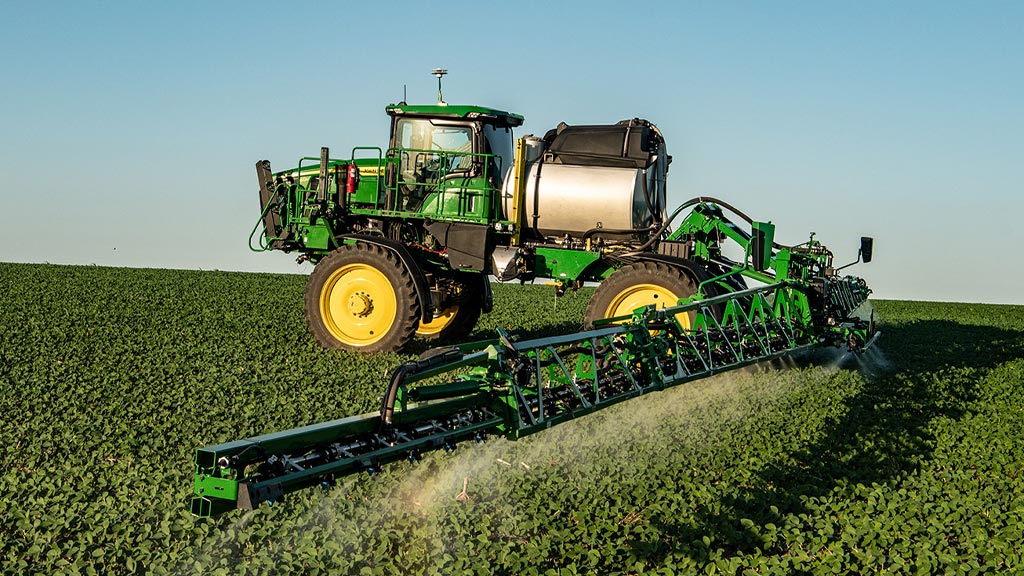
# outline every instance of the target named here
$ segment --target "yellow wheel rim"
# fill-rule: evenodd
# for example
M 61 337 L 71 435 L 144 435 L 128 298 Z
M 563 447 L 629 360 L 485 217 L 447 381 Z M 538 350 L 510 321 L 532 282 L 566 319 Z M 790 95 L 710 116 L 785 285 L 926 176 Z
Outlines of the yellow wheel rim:
M 419 336 L 432 336 L 439 333 L 450 325 L 454 319 L 459 309 L 458 305 L 452 305 L 434 316 L 430 322 L 421 322 L 416 332 Z
M 631 315 L 635 309 L 653 304 L 660 309 L 677 305 L 678 297 L 669 290 L 661 286 L 650 284 L 638 284 L 629 287 L 618 293 L 612 300 L 605 312 L 605 318 Z M 689 314 L 682 313 L 675 316 L 682 327 L 687 329 L 691 327 Z
M 344 266 L 333 272 L 324 283 L 320 297 L 320 315 L 328 332 L 344 344 L 352 346 L 366 346 L 379 341 L 387 335 L 395 321 L 397 312 L 397 297 L 393 287 L 385 275 L 373 266 L 357 263 Z

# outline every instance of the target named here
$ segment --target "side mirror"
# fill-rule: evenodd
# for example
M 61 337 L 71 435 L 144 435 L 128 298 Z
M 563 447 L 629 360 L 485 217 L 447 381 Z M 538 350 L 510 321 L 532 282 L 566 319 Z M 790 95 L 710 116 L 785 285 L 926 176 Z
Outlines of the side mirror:
M 860 252 L 863 263 L 868 263 L 872 260 L 873 242 L 873 237 L 861 237 L 861 243 Z

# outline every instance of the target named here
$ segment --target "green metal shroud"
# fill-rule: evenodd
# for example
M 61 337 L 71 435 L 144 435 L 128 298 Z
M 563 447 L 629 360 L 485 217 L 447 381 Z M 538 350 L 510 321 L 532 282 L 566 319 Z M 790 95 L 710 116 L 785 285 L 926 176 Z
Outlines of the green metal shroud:
M 711 298 L 695 298 L 671 309 L 638 308 L 631 317 L 605 319 L 596 330 L 519 342 L 502 331 L 495 340 L 430 351 L 419 360 L 404 363 L 393 371 L 380 411 L 200 449 L 195 454 L 196 475 L 190 511 L 205 518 L 237 508 L 249 509 L 307 486 L 332 484 L 338 477 L 362 471 L 373 473 L 386 462 L 419 458 L 424 451 L 452 447 L 459 441 L 497 435 L 515 439 L 636 396 L 813 347 L 844 346 L 859 352 L 871 345 L 877 335 L 867 297 L 870 292 L 862 278 L 831 275 L 804 280 L 784 280 Z M 685 328 L 679 318 L 692 319 Z

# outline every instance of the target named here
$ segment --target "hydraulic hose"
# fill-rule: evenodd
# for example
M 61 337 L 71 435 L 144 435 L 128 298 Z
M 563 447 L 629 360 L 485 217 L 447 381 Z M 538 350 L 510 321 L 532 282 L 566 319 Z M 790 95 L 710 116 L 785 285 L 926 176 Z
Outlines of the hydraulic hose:
M 405 362 L 393 371 L 386 394 L 382 400 L 382 404 L 380 412 L 381 418 L 381 432 L 392 425 L 394 409 L 398 391 L 404 383 L 406 377 L 420 372 L 425 369 L 445 363 L 457 361 L 463 357 L 463 352 L 455 347 L 441 351 L 434 355 L 418 360 Z
M 642 192 L 646 207 L 653 220 L 652 228 L 661 224 L 660 217 L 661 215 L 657 213 L 656 209 L 652 204 L 649 192 L 648 181 L 645 170 L 643 174 L 642 185 Z
M 669 227 L 674 219 L 685 209 L 693 205 L 710 202 L 723 207 L 730 211 L 749 224 L 753 224 L 753 220 L 743 212 L 724 201 L 713 197 L 698 196 L 687 201 L 680 205 L 648 241 L 641 245 L 638 251 L 644 251 L 656 242 Z M 773 242 L 773 247 L 778 248 L 792 248 L 790 247 Z
M 753 220 L 743 212 L 724 201 L 711 197 L 698 197 L 688 202 L 693 202 L 694 200 L 707 201 L 712 202 L 725 208 L 732 212 L 743 220 L 749 224 L 753 224 Z M 783 245 L 773 241 L 773 247 L 777 249 L 792 249 L 792 246 Z
M 657 227 L 649 239 L 636 249 L 616 256 L 614 260 L 624 261 L 647 250 L 665 234 L 676 217 L 685 209 L 695 205 L 708 202 L 717 204 L 727 209 L 749 224 L 752 224 L 753 220 L 744 213 L 731 205 L 719 199 L 712 197 L 699 196 L 688 200 L 676 208 L 660 227 Z M 791 247 L 778 244 L 773 241 L 773 247 L 779 249 L 784 248 L 791 249 Z

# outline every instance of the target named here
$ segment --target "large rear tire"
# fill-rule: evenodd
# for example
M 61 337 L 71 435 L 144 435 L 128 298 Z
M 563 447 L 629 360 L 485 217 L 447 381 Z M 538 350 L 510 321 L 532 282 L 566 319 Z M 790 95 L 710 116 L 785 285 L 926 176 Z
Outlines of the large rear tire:
M 695 273 L 658 262 L 638 262 L 622 267 L 607 278 L 596 290 L 588 305 L 585 315 L 585 326 L 589 329 L 593 328 L 593 322 L 598 319 L 630 315 L 637 308 L 653 304 L 658 308 L 674 307 L 680 298 L 690 297 L 697 292 L 698 284 Z M 677 315 L 678 320 L 683 328 L 690 328 L 693 324 L 696 313 L 691 311 Z
M 319 262 L 307 282 L 304 297 L 304 308 L 307 325 L 314 338 L 324 347 L 369 353 L 385 351 L 399 351 L 407 345 L 416 331 L 420 314 L 420 305 L 416 297 L 412 276 L 394 253 L 379 246 L 362 243 L 341 246 Z
M 482 313 L 484 287 L 479 283 L 488 281 L 486 277 L 480 274 L 466 275 L 470 276 L 459 283 L 458 301 L 439 312 L 435 313 L 434 318 L 428 323 L 420 323 L 416 335 L 428 340 L 447 341 L 458 341 L 467 336 L 474 328 Z

